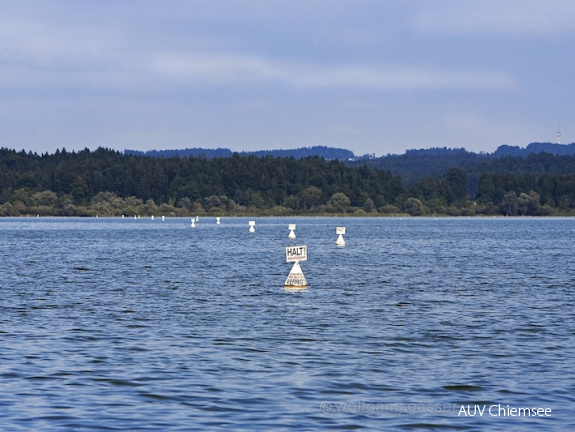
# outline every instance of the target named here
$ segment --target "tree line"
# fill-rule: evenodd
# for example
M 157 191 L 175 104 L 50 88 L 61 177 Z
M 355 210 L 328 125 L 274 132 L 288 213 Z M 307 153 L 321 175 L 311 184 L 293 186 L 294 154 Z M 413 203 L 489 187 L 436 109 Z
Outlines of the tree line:
M 293 149 L 261 150 L 257 151 L 246 151 L 238 152 L 239 155 L 264 157 L 266 156 L 279 157 L 292 157 L 299 159 L 311 156 L 319 156 L 329 160 L 335 159 L 340 160 L 353 160 L 357 159 L 352 151 L 345 149 L 323 146 L 308 147 Z M 165 150 L 157 150 L 141 151 L 128 149 L 124 150 L 124 154 L 140 156 L 159 157 L 167 158 L 178 157 L 198 157 L 203 156 L 209 159 L 216 157 L 230 157 L 235 153 L 231 150 L 226 148 L 209 149 L 201 148 L 185 148 L 187 149 Z
M 38 154 L 1 148 L 0 153 L 0 216 L 42 215 L 77 216 L 161 215 L 183 216 L 194 215 L 265 215 L 324 214 L 377 215 L 560 215 L 575 214 L 575 156 L 531 155 L 531 163 L 538 166 L 538 172 L 486 170 L 479 175 L 457 166 L 446 167 L 440 176 L 424 176 L 416 180 L 373 166 L 366 165 L 350 166 L 342 162 L 314 156 L 300 159 L 267 156 L 263 157 L 235 154 L 230 157 L 194 157 L 154 158 L 126 154 L 103 148 L 73 152 L 59 150 L 52 154 Z

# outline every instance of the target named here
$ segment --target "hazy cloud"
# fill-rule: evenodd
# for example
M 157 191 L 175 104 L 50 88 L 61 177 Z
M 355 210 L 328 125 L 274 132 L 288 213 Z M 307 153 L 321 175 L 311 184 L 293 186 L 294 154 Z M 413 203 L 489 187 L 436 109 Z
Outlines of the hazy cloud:
M 404 90 L 491 89 L 508 90 L 518 86 L 513 78 L 503 73 L 449 70 L 411 66 L 375 66 L 358 64 L 354 65 L 327 65 L 271 60 L 252 55 L 218 54 L 183 55 L 174 54 L 160 57 L 155 63 L 156 70 L 168 77 L 194 84 L 230 85 L 250 83 L 274 83 L 315 89 L 328 88 L 354 89 L 383 91 Z

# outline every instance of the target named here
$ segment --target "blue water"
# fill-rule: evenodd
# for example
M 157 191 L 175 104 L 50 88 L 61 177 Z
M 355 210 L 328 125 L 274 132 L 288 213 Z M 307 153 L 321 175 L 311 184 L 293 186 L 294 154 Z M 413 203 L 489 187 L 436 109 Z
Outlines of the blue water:
M 567 430 L 575 430 L 575 219 L 449 218 L 256 218 L 256 233 L 249 233 L 247 218 L 223 218 L 220 226 L 206 216 L 192 229 L 189 219 L 51 218 L 0 218 L 0 431 L 227 430 Z M 308 260 L 300 263 L 310 288 L 289 291 L 282 286 L 292 265 L 285 262 L 285 246 L 307 244 Z M 548 416 L 506 416 L 506 409 L 527 408 L 548 409 Z M 346 226 L 346 247 L 335 247 L 335 227 Z M 288 240 L 289 223 L 295 223 L 297 240 Z

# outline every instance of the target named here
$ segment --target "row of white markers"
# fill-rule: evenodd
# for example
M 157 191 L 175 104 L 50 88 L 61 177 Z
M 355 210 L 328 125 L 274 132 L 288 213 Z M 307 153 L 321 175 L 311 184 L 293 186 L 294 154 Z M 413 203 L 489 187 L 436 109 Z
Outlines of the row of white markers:
M 286 247 L 286 262 L 294 262 L 293 266 L 284 284 L 284 287 L 290 289 L 298 289 L 305 288 L 309 286 L 299 263 L 302 261 L 307 261 L 307 246 L 303 245 Z M 338 237 L 335 244 L 340 247 L 346 246 L 343 237 L 346 232 L 345 227 L 336 227 L 336 234 Z M 289 231 L 288 238 L 292 239 L 296 238 L 295 232 L 296 226 L 295 224 L 289 224 L 288 227 Z M 255 221 L 249 221 L 249 233 L 255 233 Z M 195 227 L 195 222 L 199 220 L 197 217 L 191 219 L 191 227 Z M 216 223 L 220 225 L 220 218 L 216 217 Z
M 305 288 L 309 286 L 301 269 L 299 262 L 302 261 L 307 261 L 307 246 L 303 245 L 298 246 L 292 246 L 286 247 L 286 262 L 294 262 L 293 266 L 284 284 L 284 288 L 295 289 Z M 340 247 L 346 246 L 343 237 L 346 232 L 345 227 L 336 227 L 336 234 L 338 237 L 335 244 Z M 288 238 L 292 239 L 296 238 L 295 232 L 296 226 L 295 224 L 288 224 L 289 233 Z M 249 221 L 249 233 L 255 233 L 255 221 Z M 195 223 L 199 221 L 199 217 L 197 215 L 195 218 L 191 218 L 191 227 L 195 228 Z M 220 217 L 216 217 L 216 224 L 220 224 Z M 161 216 L 162 221 L 165 221 L 165 216 Z M 139 218 L 139 216 L 134 216 L 135 220 Z M 153 221 L 155 216 L 150 216 Z

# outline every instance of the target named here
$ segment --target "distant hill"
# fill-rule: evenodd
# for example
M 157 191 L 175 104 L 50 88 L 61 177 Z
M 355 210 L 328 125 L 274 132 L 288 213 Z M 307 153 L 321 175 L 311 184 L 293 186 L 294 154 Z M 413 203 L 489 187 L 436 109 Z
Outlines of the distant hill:
M 412 149 L 406 150 L 405 155 L 408 156 L 413 156 L 434 155 L 445 155 L 464 154 L 469 152 L 464 148 L 457 148 L 437 147 L 426 149 Z
M 235 152 L 226 148 L 209 149 L 205 148 L 190 148 L 182 149 L 141 151 L 128 149 L 124 150 L 124 154 L 131 155 L 168 158 L 177 157 L 203 157 L 210 159 L 217 157 L 230 157 L 234 154 L 262 157 L 291 157 L 299 159 L 311 156 L 322 157 L 327 160 L 337 160 L 349 162 L 360 162 L 371 161 L 370 165 L 393 170 L 397 163 L 401 165 L 408 160 L 424 158 L 443 159 L 445 164 L 451 164 L 455 161 L 459 162 L 472 160 L 483 159 L 487 156 L 494 158 L 519 156 L 525 158 L 532 154 L 545 153 L 562 156 L 575 156 L 575 143 L 567 144 L 541 143 L 535 141 L 524 148 L 518 146 L 500 145 L 494 153 L 478 153 L 469 152 L 464 148 L 454 148 L 440 147 L 425 149 L 410 149 L 401 155 L 391 154 L 377 158 L 372 154 L 357 157 L 351 150 L 322 146 L 316 146 L 293 149 L 264 150 Z
M 346 160 L 355 159 L 356 157 L 352 151 L 345 149 L 322 146 L 314 146 L 312 147 L 282 150 L 284 149 L 276 150 L 265 150 L 246 152 L 240 152 L 241 155 L 251 155 L 261 157 L 269 156 L 276 157 L 294 157 L 295 159 L 299 159 L 311 156 L 315 156 L 322 157 L 327 160 Z
M 408 185 L 409 184 L 422 178 L 428 177 L 438 179 L 443 178 L 444 174 L 451 168 L 455 167 L 464 169 L 470 172 L 479 170 L 491 160 L 496 159 L 492 156 L 484 153 L 480 154 L 469 152 L 462 148 L 451 149 L 445 148 L 436 148 L 416 150 L 407 150 L 405 154 L 397 155 L 392 154 L 378 158 L 366 160 L 359 160 L 347 162 L 348 165 L 357 167 L 365 165 L 389 172 L 394 175 L 400 175 Z
M 162 150 L 150 150 L 145 152 L 141 151 L 128 149 L 124 150 L 124 154 L 128 155 L 143 156 L 167 158 L 180 157 L 197 157 L 204 156 L 208 159 L 211 159 L 215 157 L 230 157 L 234 154 L 230 149 L 222 148 L 213 149 L 197 148 L 188 148 L 186 149 Z
M 575 143 L 567 144 L 541 143 L 535 142 L 529 144 L 525 149 L 518 146 L 501 145 L 493 154 L 494 157 L 511 156 L 517 156 L 526 157 L 531 154 L 536 154 L 544 152 L 555 155 L 570 156 L 575 155 Z
M 327 160 L 339 160 L 344 161 L 356 159 L 356 157 L 352 151 L 344 149 L 324 146 L 313 146 L 304 148 L 271 150 L 247 151 L 237 152 L 238 154 L 243 155 L 262 157 L 270 156 L 273 157 L 291 157 L 299 159 L 311 156 L 315 156 L 322 157 Z M 198 157 L 203 156 L 207 159 L 211 159 L 215 157 L 231 157 L 234 153 L 230 149 L 222 148 L 215 149 L 193 148 L 179 150 L 151 150 L 147 152 L 125 149 L 123 154 L 130 155 L 169 158 L 176 157 Z
M 554 155 L 565 156 L 571 156 L 575 155 L 575 143 L 567 144 L 561 144 L 533 142 L 528 145 L 524 148 L 517 146 L 502 145 L 498 147 L 496 151 L 490 154 L 481 152 L 480 155 L 489 155 L 496 158 L 507 156 L 517 156 L 526 157 L 532 154 L 546 153 Z M 465 154 L 474 154 L 468 151 L 464 148 L 457 148 L 437 147 L 439 148 L 419 149 L 413 149 L 405 151 L 405 156 L 440 156 L 455 157 Z
M 450 168 L 460 168 L 468 172 L 472 188 L 484 172 L 505 173 L 529 172 L 540 174 L 546 172 L 571 173 L 570 168 L 566 168 L 562 159 L 556 159 L 555 157 L 575 156 L 575 144 L 561 145 L 549 143 L 531 143 L 525 148 L 502 145 L 493 154 L 468 152 L 463 148 L 436 148 L 413 150 L 408 150 L 402 155 L 389 155 L 369 160 L 359 160 L 347 162 L 348 165 L 355 166 L 365 165 L 389 172 L 394 175 L 400 175 L 406 183 L 410 184 L 426 177 L 437 179 L 441 179 Z M 536 162 L 545 161 L 546 168 L 541 168 Z

